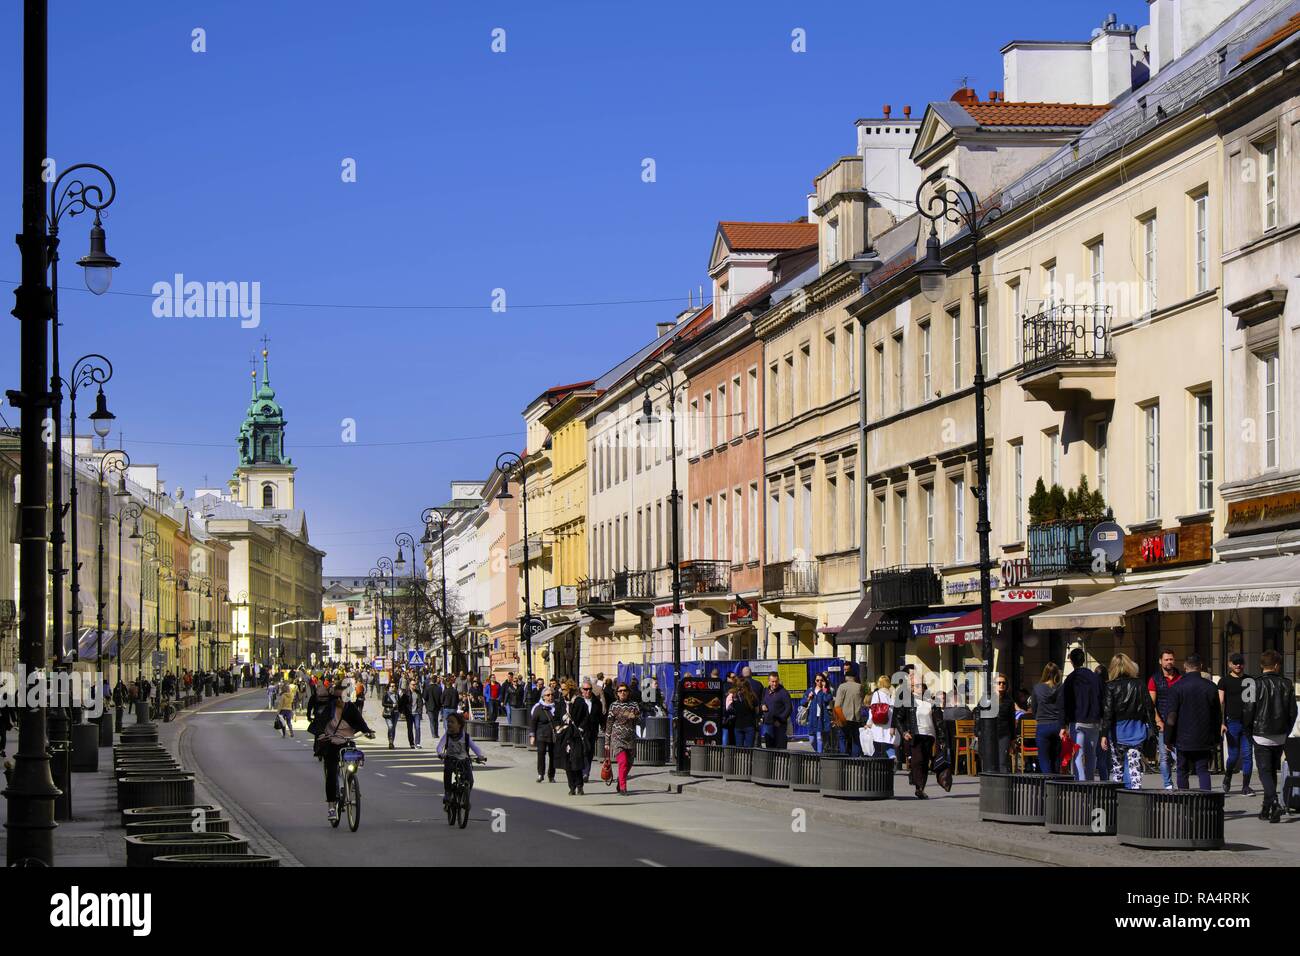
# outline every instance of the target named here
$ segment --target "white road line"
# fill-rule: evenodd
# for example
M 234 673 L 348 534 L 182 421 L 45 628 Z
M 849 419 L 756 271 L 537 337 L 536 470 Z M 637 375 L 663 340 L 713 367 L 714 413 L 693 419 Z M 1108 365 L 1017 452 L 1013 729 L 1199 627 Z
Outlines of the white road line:
M 382 777 L 386 777 L 386 774 L 385 774 L 381 772 L 376 772 L 376 776 Z
M 546 831 L 575 841 L 582 839 L 580 837 L 555 829 L 549 829 Z
M 638 858 L 637 861 L 653 868 L 665 868 L 665 866 L 652 860 L 645 858 Z
M 402 781 L 402 784 L 410 787 L 414 787 L 417 785 L 416 784 L 408 782 L 409 781 Z

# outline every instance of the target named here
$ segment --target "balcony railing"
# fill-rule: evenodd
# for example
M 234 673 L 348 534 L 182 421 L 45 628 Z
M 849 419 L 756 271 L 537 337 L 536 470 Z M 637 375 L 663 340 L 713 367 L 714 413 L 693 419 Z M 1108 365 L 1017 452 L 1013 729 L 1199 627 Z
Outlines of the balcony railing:
M 1029 568 L 1027 579 L 1051 578 L 1073 573 L 1083 573 L 1091 570 L 1093 561 L 1088 545 L 1090 532 L 1097 522 L 1089 520 L 1083 521 L 1061 520 L 1029 526 L 1027 530 L 1027 544 Z
M 625 571 L 615 573 L 614 582 L 614 596 L 616 600 L 647 600 L 655 597 L 654 576 L 654 571 Z
M 1065 363 L 1083 363 L 1114 358 L 1111 343 L 1111 310 L 1109 306 L 1085 305 L 1056 305 L 1039 314 L 1025 319 L 1022 358 L 1024 375 L 1045 367 Z
M 579 607 L 604 606 L 612 604 L 614 597 L 614 581 L 609 579 L 581 581 L 577 586 L 577 603 Z
M 872 608 L 879 610 L 912 607 L 921 607 L 942 603 L 942 583 L 939 574 L 931 565 L 899 566 L 876 570 L 871 573 L 871 590 Z
M 731 571 L 731 563 L 725 560 L 694 560 L 681 563 L 681 584 L 683 596 L 726 593 L 730 591 Z
M 818 566 L 816 561 L 808 560 L 793 560 L 791 561 L 765 565 L 763 571 L 763 591 L 765 596 L 777 598 L 816 594 L 818 590 Z

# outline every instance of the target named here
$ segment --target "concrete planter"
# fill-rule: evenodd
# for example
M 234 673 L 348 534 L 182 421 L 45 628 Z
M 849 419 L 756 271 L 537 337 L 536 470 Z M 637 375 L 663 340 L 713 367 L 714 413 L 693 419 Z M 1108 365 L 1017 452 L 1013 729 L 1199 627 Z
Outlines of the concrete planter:
M 208 853 L 184 853 L 154 857 L 152 866 L 161 868 L 194 867 L 251 868 L 279 867 L 280 861 L 278 857 L 256 854 L 228 855 Z
M 71 771 L 76 772 L 97 772 L 99 767 L 99 725 L 92 723 L 73 724 L 71 728 L 72 746 Z
M 1116 837 L 1121 844 L 1152 849 L 1222 849 L 1224 845 L 1224 794 L 1219 790 L 1210 791 L 1120 790 L 1117 795 L 1117 814 Z
M 788 751 L 773 749 L 754 749 L 751 767 L 751 782 L 762 786 L 788 787 L 790 778 L 790 755 Z
M 160 775 L 120 778 L 118 785 L 118 810 L 125 810 L 137 807 L 172 805 L 193 805 L 195 797 L 194 776 L 190 773 L 178 773 L 166 776 Z
M 1117 794 L 1123 784 L 1109 781 L 1080 781 L 1068 779 L 1048 779 L 1044 785 L 1044 824 L 1049 832 L 1085 835 L 1112 836 L 1116 834 L 1117 814 Z
M 751 777 L 754 749 L 729 746 L 721 749 L 725 750 L 724 761 L 723 779 L 729 781 L 750 781 Z
M 194 832 L 192 819 L 164 818 L 146 822 L 135 822 L 127 824 L 125 828 L 127 837 L 159 833 L 192 832 L 217 833 L 230 833 L 230 821 L 223 819 L 214 819 L 209 817 L 204 819 L 202 829 Z
M 248 843 L 244 837 L 226 833 L 169 832 L 126 837 L 127 867 L 151 867 L 156 856 L 190 853 L 199 853 L 221 855 L 243 855 L 247 853 Z
M 1020 774 L 1004 773 L 979 773 L 979 812 L 981 820 L 1017 824 L 1043 824 L 1045 820 L 1045 803 L 1044 786 L 1047 780 L 1066 780 L 1073 779 L 1065 775 L 1029 773 Z
M 213 805 L 191 805 L 148 806 L 132 808 L 122 811 L 120 825 L 124 827 L 132 823 L 145 822 L 154 822 L 167 819 L 181 821 L 184 825 L 173 829 L 189 829 L 192 822 L 194 809 L 202 810 L 207 820 L 220 819 L 222 815 L 221 807 Z
M 725 752 L 723 747 L 713 745 L 694 745 L 690 748 L 689 761 L 689 769 L 691 776 L 701 778 L 719 778 L 723 777 Z
M 839 757 L 823 755 L 820 760 L 820 790 L 823 796 L 844 799 L 870 800 L 889 799 L 894 796 L 894 762 L 888 758 L 865 757 L 861 758 Z
M 821 789 L 821 754 L 799 751 L 789 751 L 789 785 L 792 790 L 806 792 L 815 792 Z
M 651 739 L 639 738 L 635 741 L 634 758 L 635 764 L 642 766 L 662 766 L 668 763 L 668 741 L 664 738 Z
M 468 729 L 471 737 L 477 741 L 494 741 L 498 739 L 498 726 L 495 722 L 471 720 L 468 725 Z
M 644 735 L 645 739 L 668 739 L 669 736 L 670 724 L 669 718 L 665 716 L 650 716 L 645 718 Z

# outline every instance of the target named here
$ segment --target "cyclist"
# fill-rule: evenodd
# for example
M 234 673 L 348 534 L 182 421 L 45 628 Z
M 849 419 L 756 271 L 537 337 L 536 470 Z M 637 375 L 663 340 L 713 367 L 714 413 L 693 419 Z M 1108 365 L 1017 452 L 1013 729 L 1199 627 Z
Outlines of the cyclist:
M 471 752 L 481 760 L 485 759 L 481 750 L 471 738 L 460 714 L 453 712 L 447 716 L 444 722 L 444 733 L 438 741 L 436 751 L 437 756 L 444 758 L 444 769 L 443 778 L 444 790 L 443 803 L 445 808 L 451 787 L 453 771 L 457 762 L 464 762 L 463 771 L 466 785 L 472 787 L 473 783 L 472 762 L 468 759 Z
M 350 701 L 351 681 L 345 680 L 334 684 L 329 693 L 330 708 L 317 707 L 314 724 L 310 729 L 316 734 L 314 754 L 324 762 L 325 786 L 328 819 L 332 823 L 338 819 L 337 797 L 339 754 L 352 740 L 359 731 L 372 740 L 376 734 L 370 729 L 356 705 Z

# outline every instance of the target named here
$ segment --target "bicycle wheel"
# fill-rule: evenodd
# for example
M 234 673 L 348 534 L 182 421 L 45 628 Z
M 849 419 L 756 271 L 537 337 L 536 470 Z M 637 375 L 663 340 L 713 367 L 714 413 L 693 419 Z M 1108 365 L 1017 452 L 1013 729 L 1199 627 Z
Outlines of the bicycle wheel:
M 459 811 L 459 788 L 454 781 L 452 787 L 448 795 L 448 800 L 446 806 L 447 821 L 449 826 L 455 825 Z
M 338 828 L 345 809 L 345 794 L 344 783 L 341 772 L 338 776 L 338 782 L 336 787 L 335 810 L 335 817 L 330 821 L 332 828 Z
M 459 813 L 458 822 L 459 828 L 465 829 L 469 820 L 470 808 L 470 789 L 466 786 L 462 792 L 459 804 Z
M 356 832 L 359 826 L 361 815 L 361 801 L 359 783 L 354 774 L 348 774 L 347 779 L 346 808 L 349 827 L 352 832 Z

